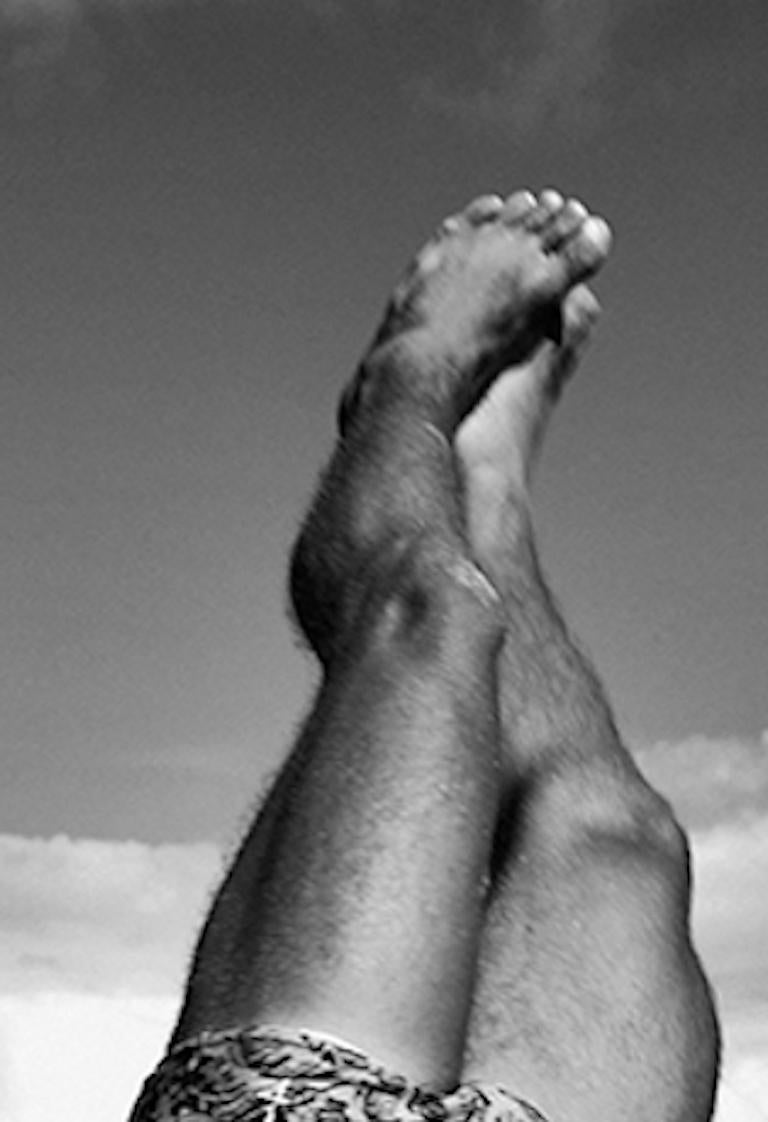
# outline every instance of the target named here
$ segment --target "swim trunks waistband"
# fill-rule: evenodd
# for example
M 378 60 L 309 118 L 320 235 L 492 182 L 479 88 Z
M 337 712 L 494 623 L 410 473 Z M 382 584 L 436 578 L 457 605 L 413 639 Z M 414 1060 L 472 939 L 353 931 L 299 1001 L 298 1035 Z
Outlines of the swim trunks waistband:
M 258 1025 L 242 1029 L 204 1033 L 173 1047 L 145 1083 L 129 1122 L 546 1122 L 533 1106 L 514 1097 L 502 1087 L 468 1082 L 445 1094 L 424 1089 L 376 1064 L 364 1052 L 344 1042 L 313 1031 Z

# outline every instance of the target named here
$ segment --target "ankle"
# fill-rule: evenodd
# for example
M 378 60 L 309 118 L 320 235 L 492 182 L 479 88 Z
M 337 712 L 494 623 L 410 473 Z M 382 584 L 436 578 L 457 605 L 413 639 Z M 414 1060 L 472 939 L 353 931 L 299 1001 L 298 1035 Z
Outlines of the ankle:
M 448 353 L 440 353 L 435 346 L 435 339 L 425 329 L 413 327 L 381 342 L 375 342 L 362 361 L 351 384 L 343 394 L 339 409 L 339 430 L 345 435 L 352 426 L 367 417 L 398 414 L 426 421 L 448 438 L 452 437 L 461 421 L 475 402 L 466 374 Z

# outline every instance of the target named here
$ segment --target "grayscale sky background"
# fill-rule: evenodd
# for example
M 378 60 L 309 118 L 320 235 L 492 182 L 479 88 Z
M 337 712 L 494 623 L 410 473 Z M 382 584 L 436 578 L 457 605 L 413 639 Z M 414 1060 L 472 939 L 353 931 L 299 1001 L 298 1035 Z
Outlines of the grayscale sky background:
M 284 560 L 319 467 L 331 448 L 335 402 L 404 263 L 442 217 L 482 191 L 555 185 L 607 216 L 617 234 L 613 258 L 596 285 L 605 313 L 585 366 L 560 409 L 540 476 L 538 518 L 546 567 L 570 617 L 601 670 L 627 737 L 682 811 L 701 856 L 702 935 L 724 987 L 735 1046 L 726 1122 L 768 1119 L 768 986 L 760 944 L 768 923 L 763 897 L 768 870 L 768 400 L 766 284 L 768 257 L 768 28 L 764 0 L 490 0 L 478 3 L 360 0 L 0 0 L 0 562 L 2 574 L 0 876 L 11 917 L 0 921 L 0 995 L 14 1028 L 0 1034 L 0 1119 L 36 1122 L 50 1106 L 19 1089 L 25 1047 L 54 994 L 68 993 L 73 1019 L 127 1016 L 125 1000 L 159 1002 L 151 1048 L 165 1029 L 187 948 L 222 848 L 231 846 L 307 706 L 315 673 L 285 622 Z M 79 1122 L 91 1122 L 90 1101 L 76 1103 Z M 18 1076 L 2 1078 L 3 1053 Z

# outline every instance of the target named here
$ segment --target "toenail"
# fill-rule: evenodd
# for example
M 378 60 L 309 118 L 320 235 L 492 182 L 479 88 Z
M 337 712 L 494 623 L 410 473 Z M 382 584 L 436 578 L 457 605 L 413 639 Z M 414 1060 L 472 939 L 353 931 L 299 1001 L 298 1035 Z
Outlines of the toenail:
M 569 198 L 566 203 L 565 206 L 571 216 L 578 218 L 586 219 L 588 212 L 587 208 L 579 199 L 573 198 Z
M 499 213 L 504 204 L 500 196 L 496 194 L 491 194 L 477 198 L 469 204 L 465 213 L 470 220 L 478 221 L 494 217 Z
M 526 214 L 535 206 L 537 201 L 532 192 L 525 189 L 516 192 L 507 197 L 504 206 L 505 218 L 516 218 L 521 217 Z
M 607 253 L 613 239 L 611 228 L 605 220 L 598 216 L 588 216 L 585 220 L 582 230 L 583 234 L 603 253 Z

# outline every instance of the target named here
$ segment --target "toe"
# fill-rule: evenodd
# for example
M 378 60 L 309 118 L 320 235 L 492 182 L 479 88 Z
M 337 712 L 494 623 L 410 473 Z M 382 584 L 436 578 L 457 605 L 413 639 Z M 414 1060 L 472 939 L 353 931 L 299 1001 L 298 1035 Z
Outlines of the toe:
M 437 233 L 437 237 L 449 236 L 457 233 L 461 228 L 461 219 L 457 216 L 453 215 L 444 219 L 438 228 Z
M 527 213 L 524 223 L 527 230 L 537 232 L 549 225 L 565 204 L 562 195 L 553 189 L 544 189 L 539 196 L 537 205 Z
M 529 190 L 522 190 L 509 195 L 503 205 L 503 210 L 502 217 L 504 222 L 509 223 L 517 223 L 527 215 L 536 207 L 537 201 L 534 195 Z
M 585 206 L 579 201 L 575 199 L 569 199 L 564 204 L 561 209 L 552 215 L 549 221 L 541 230 L 541 238 L 543 247 L 547 250 L 555 250 L 578 231 L 588 216 L 588 212 Z
M 561 245 L 559 252 L 567 263 L 569 272 L 573 280 L 584 279 L 598 270 L 604 262 L 610 250 L 612 239 L 612 234 L 609 226 L 601 217 L 589 216 L 583 222 L 575 234 Z
M 575 350 L 585 343 L 600 314 L 600 306 L 593 292 L 584 284 L 579 284 L 569 291 L 562 304 L 562 344 L 565 349 Z
M 477 198 L 468 205 L 463 213 L 464 218 L 473 224 L 479 224 L 497 218 L 504 207 L 504 202 L 498 194 L 489 194 Z
M 563 207 L 564 203 L 563 196 L 557 191 L 551 188 L 546 188 L 540 193 L 539 200 L 539 205 L 551 213 L 556 213 Z

